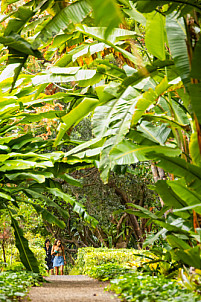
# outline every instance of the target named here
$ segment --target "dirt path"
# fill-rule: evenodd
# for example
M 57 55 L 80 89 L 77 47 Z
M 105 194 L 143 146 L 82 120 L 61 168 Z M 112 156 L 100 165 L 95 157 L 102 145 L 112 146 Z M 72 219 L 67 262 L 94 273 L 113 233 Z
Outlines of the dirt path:
M 51 283 L 46 283 L 41 287 L 36 287 L 32 288 L 30 292 L 28 297 L 30 298 L 32 302 L 62 302 L 66 301 L 71 302 L 117 302 L 121 301 L 109 292 L 105 292 L 103 288 L 107 286 L 107 284 L 90 278 L 86 276 L 70 276 L 64 275 L 66 276 L 53 276 L 46 278 Z

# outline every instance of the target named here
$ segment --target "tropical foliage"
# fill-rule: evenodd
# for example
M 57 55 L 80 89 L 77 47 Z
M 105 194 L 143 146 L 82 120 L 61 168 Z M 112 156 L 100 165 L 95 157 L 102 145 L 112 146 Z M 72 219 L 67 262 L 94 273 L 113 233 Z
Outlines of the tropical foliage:
M 76 262 L 76 269 L 82 274 L 86 274 L 92 277 L 98 278 L 104 280 L 106 280 L 105 272 L 111 276 L 106 278 L 111 279 L 115 275 L 122 273 L 128 270 L 136 271 L 136 268 L 141 266 L 154 256 L 148 251 L 137 251 L 133 249 L 119 249 L 97 248 L 88 247 L 84 248 L 78 249 L 78 256 Z M 104 271 L 102 276 L 100 271 Z M 100 272 L 99 275 L 98 277 L 98 272 Z
M 0 283 L 1 281 L 0 297 L 1 301 L 18 301 L 22 298 L 26 296 L 29 288 L 32 286 L 39 286 L 40 283 L 39 280 L 40 279 L 38 274 L 29 272 L 30 273 L 26 272 L 22 271 L 24 272 L 15 272 L 11 274 L 11 273 L 4 272 L 0 273 Z
M 92 248 L 83 248 L 78 250 L 78 256 L 76 265 L 70 273 L 83 273 L 102 281 L 110 280 L 110 284 L 106 289 L 115 292 L 122 301 L 163 301 L 167 300 L 174 301 L 200 301 L 200 297 L 191 291 L 199 293 L 200 283 L 200 271 L 197 270 L 195 274 L 188 276 L 184 270 L 180 270 L 179 276 L 176 280 L 166 276 L 162 272 L 162 268 L 167 268 L 170 263 L 170 262 L 164 260 L 162 261 L 152 253 L 148 251 L 137 251 L 133 249 L 120 249 L 122 250 L 101 248 L 96 249 Z M 141 269 L 145 269 L 146 266 L 149 267 L 149 271 L 141 271 Z M 161 272 L 158 276 L 157 270 Z
M 166 280 L 163 276 L 159 277 L 155 277 L 146 275 L 138 274 L 127 274 L 111 281 L 111 286 L 107 288 L 119 294 L 121 298 L 127 301 L 166 301 L 164 300 L 173 301 L 200 301 L 199 296 L 195 296 L 193 293 L 188 291 L 187 289 L 181 288 L 179 284 L 172 280 Z
M 200 225 L 199 221 L 201 198 L 199 187 L 201 182 L 200 161 L 201 146 L 200 131 L 201 120 L 199 103 L 200 85 L 200 33 L 199 18 L 201 7 L 200 1 L 153 1 L 149 0 L 121 1 L 78 1 L 71 3 L 52 1 L 25 1 L 22 7 L 20 1 L 6 1 L 1 1 L 2 9 L 0 42 L 4 55 L 0 80 L 1 132 L 1 208 L 9 211 L 16 238 L 16 244 L 20 250 L 25 265 L 31 270 L 37 271 L 37 266 L 24 238 L 13 215 L 13 210 L 10 205 L 17 206 L 18 202 L 28 202 L 27 198 L 37 201 L 39 199 L 54 207 L 65 217 L 67 213 L 52 200 L 52 196 L 60 198 L 73 205 L 86 221 L 96 226 L 96 221 L 86 213 L 85 209 L 70 196 L 63 193 L 55 178 L 62 178 L 68 181 L 67 173 L 76 169 L 95 166 L 99 169 L 103 182 L 107 182 L 111 171 L 141 162 L 151 161 L 158 172 L 162 169 L 167 172 L 152 188 L 160 195 L 163 209 L 154 213 L 145 208 L 132 203 L 126 211 L 135 216 L 142 216 L 162 228 L 155 236 L 145 241 L 146 245 L 151 244 L 162 235 L 166 238 L 171 250 L 172 258 L 186 265 L 201 269 L 200 250 Z M 45 119 L 56 119 L 58 126 L 55 137 L 44 141 L 30 133 L 24 133 L 25 125 Z M 85 142 L 71 141 L 71 130 L 85 117 L 91 113 L 93 139 Z M 54 110 L 37 114 L 36 107 L 42 107 L 44 103 L 53 104 L 56 100 L 63 103 L 65 110 Z M 61 222 L 34 201 L 35 210 L 51 222 L 62 227 Z M 33 57 L 38 60 L 37 75 L 30 74 L 29 63 Z M 49 84 L 58 89 L 53 95 L 43 94 L 49 90 Z M 144 239 L 141 233 L 137 233 L 136 237 L 142 246 Z M 23 247 L 26 247 L 27 255 L 23 255 Z M 107 5 L 114 8 L 109 12 Z M 7 57 L 7 66 L 4 65 Z

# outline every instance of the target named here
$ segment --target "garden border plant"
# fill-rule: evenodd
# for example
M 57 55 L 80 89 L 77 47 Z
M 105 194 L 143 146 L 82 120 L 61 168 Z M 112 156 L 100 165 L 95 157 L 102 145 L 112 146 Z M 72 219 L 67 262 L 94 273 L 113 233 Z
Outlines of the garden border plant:
M 27 294 L 31 286 L 40 286 L 42 280 L 40 275 L 36 273 L 24 271 L 18 272 L 13 272 L 7 271 L 9 272 L 1 272 L 0 275 L 0 301 L 3 302 L 7 302 L 20 301 L 20 299 L 25 297 Z

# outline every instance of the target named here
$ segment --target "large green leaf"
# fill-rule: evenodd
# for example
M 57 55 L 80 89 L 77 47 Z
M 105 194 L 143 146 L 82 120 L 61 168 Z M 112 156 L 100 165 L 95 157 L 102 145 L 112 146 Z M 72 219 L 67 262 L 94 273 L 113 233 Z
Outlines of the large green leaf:
M 83 70 L 85 69 L 78 70 L 81 68 L 74 67 L 73 70 L 77 70 L 78 71 L 73 73 L 75 74 L 67 74 L 69 69 L 73 69 L 71 68 L 66 68 L 66 72 L 65 74 L 64 68 L 55 68 L 50 70 L 45 74 L 40 75 L 36 76 L 32 79 L 33 84 L 36 85 L 48 83 L 61 83 L 74 82 L 72 81 L 78 82 L 81 87 L 91 86 L 100 81 L 103 75 L 98 73 L 96 70 Z M 58 73 L 55 72 L 59 71 L 58 72 Z
M 133 1 L 137 3 L 137 10 L 138 10 L 143 13 L 147 13 L 151 12 L 157 8 L 159 6 L 161 6 L 167 3 L 167 1 L 157 0 L 134 0 L 136 1 Z
M 120 9 L 116 1 L 114 0 L 109 0 L 105 1 L 99 0 L 89 0 L 90 3 L 93 9 L 93 12 L 96 25 L 101 26 L 106 26 L 105 31 L 105 37 L 106 39 L 114 27 L 118 27 L 119 23 L 123 21 L 123 20 Z
M 42 168 L 51 167 L 53 166 L 52 162 L 48 161 L 40 162 L 31 161 L 21 160 L 9 160 L 5 161 L 3 166 L 1 166 L 1 171 L 4 172 L 6 171 L 21 170 L 35 168 L 40 167 Z
M 173 235 L 168 235 L 167 238 L 168 242 L 173 248 L 177 248 L 181 249 L 186 250 L 191 248 L 185 241 Z
M 170 83 L 169 85 L 166 77 L 155 87 L 155 90 L 151 89 L 150 89 L 143 94 L 138 97 L 135 101 L 135 108 L 132 119 L 132 125 L 136 125 L 139 120 L 144 113 L 147 108 L 155 101 L 157 100 L 159 96 L 165 92 L 170 85 Z
M 187 162 L 183 159 L 175 157 L 170 157 L 163 154 L 157 154 L 153 152 L 145 155 L 152 160 L 157 161 L 157 165 L 170 173 L 177 176 L 184 177 L 186 181 L 187 186 L 191 189 L 193 189 L 199 192 L 201 184 L 201 172 L 200 167 L 191 164 Z
M 200 71 L 201 69 L 201 64 L 200 60 L 201 50 L 201 39 L 198 39 L 200 40 L 196 43 L 194 52 L 192 62 L 191 73 L 191 77 L 194 78 L 199 79 L 200 81 L 201 77 Z
M 67 157 L 74 154 L 76 155 L 77 153 L 81 151 L 86 150 L 89 148 L 93 148 L 92 149 L 97 147 L 102 146 L 103 142 L 103 139 L 98 137 L 96 138 L 94 138 L 86 142 L 84 142 L 80 144 L 74 148 L 69 151 L 65 153 L 65 157 Z
M 110 47 L 110 46 L 106 45 L 108 44 L 95 42 L 94 43 L 90 43 L 84 44 L 79 45 L 67 53 L 65 54 L 59 59 L 58 60 L 55 65 L 56 66 L 64 67 L 73 62 L 74 62 L 80 57 L 92 55 L 96 53 L 98 53 Z
M 14 230 L 15 242 L 20 254 L 20 257 L 21 261 L 25 267 L 28 271 L 32 271 L 36 273 L 39 273 L 39 269 L 37 260 L 34 255 L 32 251 L 29 248 L 28 244 L 28 240 L 23 236 L 23 232 L 21 228 L 19 226 L 17 221 L 11 215 L 11 226 L 12 226 Z
M 31 18 L 34 14 L 34 11 L 28 7 L 24 6 L 22 6 L 18 8 L 16 13 L 11 17 L 14 17 L 10 19 L 4 31 L 4 36 L 8 36 L 12 32 L 18 33 L 22 30 L 25 25 Z
M 55 196 L 56 196 L 64 200 L 68 203 L 70 203 L 73 207 L 73 211 L 77 212 L 83 219 L 94 227 L 98 224 L 98 221 L 94 218 L 88 214 L 84 206 L 78 202 L 71 196 L 61 191 L 57 188 L 49 188 L 48 191 L 49 192 Z
M 132 86 L 138 83 L 143 79 L 153 75 L 159 70 L 165 67 L 169 68 L 167 67 L 174 65 L 174 62 L 170 60 L 161 61 L 159 60 L 155 60 L 152 65 L 148 64 L 137 71 L 131 76 L 129 76 L 122 82 L 121 87 L 123 89 L 130 85 Z
M 35 56 L 41 58 L 42 58 L 42 54 L 36 49 L 33 49 L 31 44 L 23 38 L 18 34 L 12 32 L 10 35 L 6 36 L 0 36 L 0 43 L 4 44 L 4 45 L 9 47 L 11 50 L 11 48 L 19 52 L 19 54 L 23 54 Z
M 154 122 L 159 122 L 159 121 L 163 123 L 163 127 L 164 125 L 164 123 L 168 123 L 172 127 L 181 129 L 185 131 L 189 130 L 189 126 L 188 124 L 184 124 L 180 123 L 173 118 L 175 117 L 166 116 L 168 115 L 164 114 L 159 115 L 150 113 L 148 114 L 144 114 L 143 116 L 143 120 L 146 120 Z
M 25 134 L 19 137 L 13 138 L 8 144 L 9 147 L 14 151 L 15 149 L 19 151 L 20 149 L 28 144 L 33 141 L 34 141 L 34 139 L 33 135 L 32 135 L 28 133 L 29 134 Z M 35 142 L 36 140 L 37 142 L 41 139 L 36 138 Z M 28 157 L 32 157 L 34 156 L 33 154 Z M 40 158 L 42 156 L 40 155 L 39 155 Z M 14 152 L 13 155 L 15 155 Z M 38 156 L 38 154 L 36 155 Z M 20 156 L 22 156 L 21 154 Z M 16 155 L 17 157 L 17 154 Z M 27 154 L 26 155 L 27 157 Z
M 88 36 L 93 38 L 110 46 L 116 50 L 117 51 L 123 54 L 124 57 L 129 59 L 132 62 L 137 64 L 137 58 L 132 54 L 126 50 L 118 46 L 115 42 L 119 40 L 123 39 L 123 40 L 132 36 L 136 36 L 137 34 L 134 32 L 121 29 L 114 29 L 113 31 L 107 39 L 107 41 L 104 36 L 105 30 L 105 28 L 98 28 L 88 27 L 84 25 L 80 25 L 76 27 L 77 30 Z
M 37 213 L 42 215 L 43 220 L 44 220 L 51 224 L 55 224 L 56 225 L 62 229 L 66 228 L 65 227 L 65 223 L 61 220 L 57 218 L 57 217 L 53 215 L 48 211 L 44 208 L 35 203 L 30 203 L 35 209 L 37 212 Z
M 98 100 L 94 98 L 84 98 L 84 100 L 77 106 L 66 115 L 62 117 L 62 119 L 63 123 L 60 124 L 60 128 L 59 132 L 55 141 L 55 146 L 57 146 L 69 128 L 76 123 L 77 123 L 93 110 L 98 104 Z
M 55 202 L 41 193 L 46 192 L 47 192 L 46 188 L 43 186 L 44 187 L 37 186 L 39 187 L 31 186 L 33 187 L 29 187 L 29 189 L 26 189 L 24 190 L 25 194 L 34 199 L 37 199 L 44 200 L 48 206 L 50 206 L 56 208 L 59 213 L 65 218 L 68 219 L 69 215 L 67 211 L 63 209 Z
M 162 61 L 166 59 L 165 52 L 165 43 L 166 39 L 165 26 L 165 18 L 161 13 L 157 12 L 153 12 L 146 15 L 146 26 L 145 43 L 147 50 L 154 56 Z
M 4 192 L 0 191 L 0 196 L 1 200 L 4 199 L 12 201 L 13 200 L 12 196 L 7 194 Z M 0 200 L 0 202 L 1 202 L 1 201 Z
M 197 1 L 193 0 L 186 0 L 188 1 L 180 0 L 174 0 L 170 1 L 164 0 L 135 0 L 133 1 L 137 3 L 137 9 L 141 12 L 145 13 L 150 12 L 154 10 L 161 9 L 162 6 L 166 4 L 168 4 L 169 5 L 165 7 L 166 10 L 172 12 L 173 10 L 177 10 L 181 15 L 185 15 L 193 10 L 193 8 L 196 9 L 201 10 L 201 6 Z
M 113 46 L 119 41 L 131 38 L 138 36 L 138 34 L 137 33 L 133 31 L 120 28 L 114 28 L 110 34 L 107 38 L 107 40 L 104 36 L 106 28 L 104 27 L 88 27 L 85 25 L 78 25 L 77 28 L 80 31 L 84 33 L 89 35 L 89 36 L 93 37 L 99 41 L 112 46 L 113 44 Z
M 192 121 L 191 126 L 192 124 L 192 134 L 191 134 L 189 147 L 190 153 L 192 159 L 192 163 L 197 166 L 201 166 L 201 161 L 199 145 L 198 136 L 196 129 L 195 121 Z
M 166 78 L 164 78 L 159 85 L 156 86 L 155 90 L 151 89 L 141 95 L 132 87 L 129 86 L 118 99 L 114 99 L 101 106 L 101 111 L 97 106 L 93 119 L 93 124 L 95 120 L 94 130 L 96 135 L 105 137 L 106 135 L 108 138 L 104 144 L 100 160 L 100 167 L 102 180 L 106 183 L 109 172 L 114 167 L 115 163 L 119 164 L 123 164 L 124 161 L 135 162 L 142 160 L 146 160 L 143 152 L 140 156 L 140 152 L 136 152 L 138 147 L 135 145 L 132 146 L 132 150 L 127 150 L 125 151 L 120 149 L 126 147 L 123 145 L 118 145 L 124 138 L 132 125 L 136 125 L 145 111 L 169 86 Z M 125 142 L 127 149 L 129 143 Z M 138 157 L 142 158 L 140 159 L 136 158 L 136 153 Z M 162 151 L 166 152 L 169 151 L 165 149 Z
M 67 174 L 62 174 L 58 176 L 60 177 L 60 178 L 65 180 L 65 182 L 69 183 L 71 185 L 79 187 L 83 187 L 83 185 L 81 181 L 77 179 L 76 179 L 71 176 Z
M 100 137 L 102 136 L 117 135 L 116 143 L 120 142 L 121 140 L 126 134 L 129 130 L 132 118 L 133 113 L 135 108 L 135 103 L 134 101 L 139 94 L 134 88 L 128 87 L 122 95 L 118 99 L 114 99 L 101 106 L 99 106 L 95 109 L 92 121 L 93 127 L 93 132 L 95 136 Z
M 18 180 L 25 181 L 35 181 L 39 183 L 44 183 L 47 177 L 48 178 L 52 178 L 53 176 L 53 174 L 48 172 L 36 173 L 37 172 L 29 173 L 22 172 L 20 173 L 5 174 L 5 175 L 9 180 L 14 181 L 20 181 Z
M 136 163 L 140 161 L 145 161 L 151 158 L 147 156 L 148 153 L 154 151 L 160 154 L 161 153 L 168 155 L 174 156 L 178 156 L 181 152 L 181 150 L 179 149 L 175 149 L 163 146 L 157 145 L 147 145 L 149 146 L 143 145 L 138 145 L 130 141 L 124 140 L 116 146 L 114 147 L 110 153 L 110 161 L 114 164 L 123 165 Z
M 10 118 L 12 113 L 15 115 L 17 109 L 18 110 L 22 104 L 27 107 L 29 107 L 32 105 L 39 104 L 42 102 L 48 102 L 52 101 L 52 98 L 46 98 L 38 99 L 34 99 L 33 96 L 28 96 L 26 97 L 21 97 L 20 99 L 20 103 L 18 99 L 12 99 L 10 100 L 6 98 L 6 99 L 1 102 L 0 103 L 0 109 L 2 105 L 2 108 L 0 114 L 0 118 L 3 120 L 8 119 Z M 10 124 L 8 125 L 3 125 L 5 126 L 0 129 L 0 132 L 2 132 L 6 129 L 10 128 Z M 17 125 L 20 122 L 16 122 Z M 13 65 L 15 65 L 14 63 Z M 10 64 L 9 66 L 11 66 Z M 7 101 L 7 105 L 6 103 Z M 12 86 L 12 83 L 11 84 Z M 26 116 L 26 113 L 25 114 Z
M 184 250 L 179 248 L 174 250 L 173 252 L 176 256 L 177 258 L 177 262 L 179 258 L 183 263 L 184 263 L 190 267 L 194 267 L 198 269 L 201 269 L 201 260 L 200 247 L 198 246 L 196 247 L 191 248 Z M 172 245 L 176 245 L 176 239 L 174 239 L 171 237 L 167 237 L 168 242 Z
M 197 84 L 189 84 L 189 87 L 188 85 L 191 100 L 192 108 L 200 124 L 201 122 L 201 113 L 200 98 L 201 88 L 201 84 L 199 83 Z
M 174 220 L 170 223 L 165 221 L 164 218 L 160 218 L 155 214 L 144 208 L 138 205 L 129 203 L 128 205 L 138 209 L 138 211 L 133 211 L 133 214 L 137 216 L 137 215 L 148 218 L 152 219 L 154 222 L 155 223 L 160 226 L 171 232 L 173 232 L 179 234 L 184 234 L 189 235 L 188 231 L 186 229 L 182 228 L 182 222 L 181 218 Z M 130 213 L 132 213 L 132 210 L 130 210 Z
M 187 203 L 177 194 L 178 192 L 172 189 L 170 185 L 169 187 L 169 181 L 168 183 L 164 180 L 159 180 L 153 187 L 153 188 L 160 196 L 165 204 L 169 206 L 171 208 L 177 209 L 181 209 L 186 206 L 189 204 Z M 191 214 L 190 211 L 184 211 L 186 212 L 181 212 L 177 213 L 178 215 L 184 218 L 188 218 L 190 215 Z
M 185 184 L 180 180 L 176 181 L 176 180 L 174 181 L 169 181 L 168 184 L 171 188 L 179 197 L 181 199 L 185 202 L 184 206 L 185 208 L 188 204 L 189 206 L 196 205 L 200 205 L 201 203 L 201 195 L 200 195 L 193 191 L 188 189 Z M 199 206 L 194 209 L 197 213 L 201 214 L 201 207 Z
M 130 18 L 138 22 L 144 26 L 146 26 L 146 19 L 143 14 L 139 13 L 134 6 L 134 4 L 133 6 L 131 2 L 130 4 L 132 9 L 124 9 L 123 11 L 130 16 Z
M 173 57 L 176 67 L 181 78 L 184 84 L 184 85 L 188 85 L 190 82 L 190 68 L 188 55 L 186 41 L 186 34 L 183 19 L 176 19 L 176 17 L 172 14 L 167 16 L 166 23 L 166 28 L 168 41 L 172 57 Z
M 142 217 L 150 218 L 156 220 L 161 220 L 156 214 L 152 212 L 145 208 L 138 205 L 136 205 L 132 203 L 127 203 L 128 206 L 131 207 L 138 209 L 138 212 L 135 212 L 135 214 L 138 213 L 140 217 L 141 214 L 145 215 Z
M 91 8 L 87 1 L 83 0 L 82 1 L 78 1 L 70 5 L 69 5 L 54 16 L 52 20 L 48 22 L 45 26 L 40 32 L 35 39 L 33 43 L 33 48 L 36 49 L 43 44 L 48 42 L 52 37 L 56 35 L 62 30 L 64 30 L 72 23 L 76 24 L 81 22 L 89 13 L 91 10 Z
M 108 158 L 110 152 L 117 144 L 123 140 L 125 136 L 129 131 L 133 114 L 136 105 L 135 101 L 139 93 L 133 87 L 128 87 L 120 97 L 116 99 L 113 99 L 108 102 L 100 107 L 97 107 L 94 114 L 92 122 L 94 126 L 93 130 L 95 135 L 99 137 L 108 137 L 104 144 L 102 153 L 101 154 L 100 165 L 100 169 L 102 172 L 101 176 L 104 181 L 106 181 L 108 176 L 109 171 L 111 167 Z
M 171 131 L 171 129 L 167 128 L 164 124 L 159 126 L 149 122 L 145 121 L 144 121 L 140 123 L 140 124 L 137 128 L 137 130 L 143 133 L 143 137 L 144 136 L 150 140 L 151 140 L 156 143 L 162 145 L 164 145 L 167 139 L 167 138 Z
M 49 119 L 60 119 L 65 113 L 65 111 L 51 110 L 51 111 L 39 113 L 35 113 L 33 114 L 24 112 L 14 116 L 17 118 L 22 117 L 22 119 L 18 122 L 21 123 L 26 124 L 31 123 L 38 122 L 46 118 Z

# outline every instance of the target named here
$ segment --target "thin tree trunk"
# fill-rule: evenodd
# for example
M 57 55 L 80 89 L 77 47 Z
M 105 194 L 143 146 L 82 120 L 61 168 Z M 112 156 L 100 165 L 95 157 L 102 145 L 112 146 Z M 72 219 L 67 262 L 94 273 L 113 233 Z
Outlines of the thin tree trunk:
M 5 245 L 5 241 L 3 238 L 2 245 L 3 257 L 5 268 L 7 264 L 6 258 Z
M 142 248 L 143 241 L 144 241 L 142 232 L 140 228 L 139 224 L 135 215 L 131 214 L 128 214 L 128 219 L 129 217 L 130 224 L 134 232 L 136 238 L 140 248 L 141 246 Z M 131 202 L 128 198 L 124 191 L 120 190 L 116 185 L 115 183 L 111 182 L 109 184 L 110 187 L 114 187 L 116 195 L 117 194 L 120 198 L 121 196 L 121 203 L 128 209 L 134 209 L 126 204 Z
M 151 163 L 151 168 L 153 175 L 155 184 L 158 180 L 161 180 L 165 178 L 165 173 L 163 169 L 158 167 L 156 167 L 154 163 Z M 164 203 L 161 197 L 159 195 L 160 202 L 162 207 L 164 206 Z

